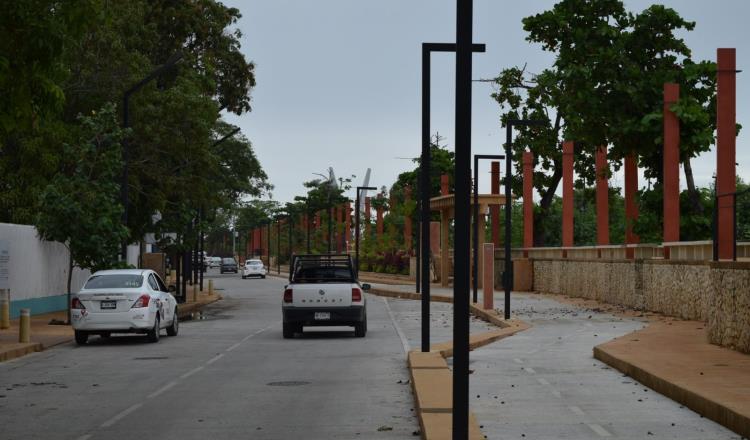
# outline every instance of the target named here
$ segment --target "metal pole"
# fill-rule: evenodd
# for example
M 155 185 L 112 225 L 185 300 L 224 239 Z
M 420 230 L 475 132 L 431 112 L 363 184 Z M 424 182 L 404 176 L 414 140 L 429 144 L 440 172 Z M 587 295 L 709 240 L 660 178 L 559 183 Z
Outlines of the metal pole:
M 125 227 L 127 227 L 128 221 L 129 187 L 128 189 L 129 171 L 129 149 L 127 135 L 121 140 L 123 168 L 121 180 L 121 202 L 123 206 L 122 218 L 122 222 Z M 123 129 L 127 129 L 129 126 L 129 100 L 130 92 L 128 91 L 123 96 Z M 122 261 L 127 262 L 127 243 L 128 239 L 126 237 L 121 246 L 121 251 Z
M 311 213 L 309 207 L 309 200 L 308 200 L 306 205 L 306 214 L 307 244 L 307 254 L 311 253 L 310 237 L 311 229 Z
M 416 266 L 415 269 L 415 289 L 416 293 L 421 293 L 421 279 L 420 266 L 421 262 L 420 259 L 421 237 L 421 222 L 418 222 L 419 227 L 416 228 L 415 253 Z M 421 212 L 421 201 L 417 198 L 417 212 Z
M 331 254 L 332 250 L 332 243 L 333 237 L 332 230 L 333 212 L 333 208 L 331 204 L 330 197 L 330 191 L 329 193 L 329 198 L 328 203 L 329 201 L 328 223 L 328 254 Z
M 204 244 L 203 221 L 204 211 L 201 207 L 199 216 L 200 222 L 199 230 L 200 232 L 200 256 L 201 260 L 200 273 L 200 290 L 203 291 L 204 283 Z
M 468 215 L 459 215 L 455 217 L 454 242 L 454 327 L 453 332 L 454 348 L 452 440 L 468 440 L 469 405 L 469 310 L 469 260 L 468 262 L 470 228 Z M 473 0 L 457 0 L 456 45 L 455 158 L 455 213 L 469 213 L 470 201 L 471 130 L 472 40 Z
M 289 253 L 289 257 L 290 271 L 291 269 L 291 264 L 293 252 L 293 217 L 290 213 L 289 218 L 288 226 L 289 238 L 288 249 Z
M 176 278 L 175 281 L 175 296 L 181 301 L 181 282 L 182 270 L 181 272 L 182 261 L 181 254 L 178 252 L 174 254 Z
M 478 202 L 478 158 L 475 154 L 474 158 L 473 183 L 473 239 L 472 262 L 473 260 L 472 269 L 472 279 L 473 294 L 472 299 L 474 304 L 478 302 L 478 284 L 477 280 L 478 276 L 478 248 L 479 244 L 478 235 L 479 231 L 478 230 L 479 209 Z
M 355 272 L 358 277 L 358 275 L 360 266 L 359 266 L 360 232 L 360 188 L 358 187 L 356 192 L 355 221 Z
M 506 163 L 505 188 L 505 237 L 504 250 L 505 248 L 503 281 L 504 293 L 504 317 L 506 320 L 510 319 L 510 308 L 511 292 L 513 280 L 513 271 L 511 255 L 511 211 L 512 207 L 511 194 L 511 164 L 512 158 L 511 154 L 512 132 L 513 123 L 508 122 L 506 126 L 506 143 L 505 147 Z
M 277 274 L 280 274 L 280 243 L 281 225 L 280 220 L 277 220 Z
M 421 239 L 420 243 L 421 249 L 420 255 L 421 259 L 421 315 L 422 313 L 421 352 L 430 352 L 430 270 L 430 181 L 430 161 L 431 157 L 430 144 L 430 68 L 430 51 L 427 45 L 423 43 L 422 48 L 422 116 L 421 155 L 419 176 L 420 200 Z

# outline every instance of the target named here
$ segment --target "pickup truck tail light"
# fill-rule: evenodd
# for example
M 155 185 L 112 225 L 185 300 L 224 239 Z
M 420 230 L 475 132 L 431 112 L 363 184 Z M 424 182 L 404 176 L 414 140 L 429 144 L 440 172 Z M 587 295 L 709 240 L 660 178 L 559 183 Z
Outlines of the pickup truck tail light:
M 352 302 L 358 302 L 362 300 L 362 291 L 358 288 L 352 288 Z
M 137 299 L 131 308 L 141 308 L 148 307 L 150 299 L 150 295 L 144 294 Z
M 292 303 L 293 301 L 293 293 L 292 289 L 287 289 L 284 291 L 284 295 L 283 299 L 284 303 Z
M 82 310 L 86 308 L 78 298 L 73 298 L 71 302 L 71 309 L 77 309 Z

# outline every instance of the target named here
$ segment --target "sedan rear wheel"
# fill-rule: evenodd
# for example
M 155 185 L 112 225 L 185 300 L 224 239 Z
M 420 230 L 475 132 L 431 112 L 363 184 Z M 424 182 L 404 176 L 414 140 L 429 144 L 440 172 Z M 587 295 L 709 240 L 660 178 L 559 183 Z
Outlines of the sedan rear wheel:
M 81 331 L 77 331 L 77 330 L 74 332 L 75 336 L 75 340 L 78 345 L 84 345 L 87 343 L 88 339 L 88 333 Z
M 175 336 L 178 334 L 179 326 L 179 322 L 177 310 L 175 307 L 174 314 L 174 315 L 172 323 L 167 329 L 167 335 L 170 336 Z
M 149 342 L 154 343 L 158 342 L 160 337 L 160 319 L 158 313 L 155 320 L 155 322 L 154 326 L 152 329 L 148 331 L 147 335 L 148 339 Z

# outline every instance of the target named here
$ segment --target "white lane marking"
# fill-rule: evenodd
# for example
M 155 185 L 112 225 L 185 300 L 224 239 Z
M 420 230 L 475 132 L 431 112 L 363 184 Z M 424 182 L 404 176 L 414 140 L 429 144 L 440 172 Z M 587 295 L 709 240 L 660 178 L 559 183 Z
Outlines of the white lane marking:
M 587 426 L 591 429 L 597 434 L 602 437 L 610 437 L 611 435 L 608 431 L 604 429 L 601 425 L 597 424 L 588 424 L 587 422 Z
M 537 380 L 541 385 L 545 385 L 546 386 L 551 384 L 546 380 L 547 379 L 542 378 L 537 378 Z
M 536 372 L 533 368 L 529 367 L 524 367 L 523 370 L 530 374 L 535 374 Z
M 144 404 L 139 403 L 131 406 L 110 419 L 106 421 L 99 426 L 102 428 L 107 428 L 113 425 L 118 421 L 127 416 L 138 409 Z
M 574 413 L 579 416 L 585 416 L 585 414 L 582 409 L 576 406 L 569 406 L 568 408 Z
M 514 362 L 519 364 L 523 364 L 523 361 L 522 360 L 518 358 L 514 358 L 513 360 Z
M 147 398 L 150 399 L 156 397 L 164 392 L 177 385 L 177 381 L 173 381 L 154 392 L 148 395 Z
M 180 376 L 181 379 L 183 379 L 187 378 L 192 375 L 204 369 L 206 367 L 202 366 L 198 366 L 200 367 L 197 367 Z
M 560 398 L 561 398 L 561 393 L 559 391 L 555 390 L 553 390 L 552 393 L 555 397 Z
M 225 355 L 222 353 L 215 356 L 206 362 L 206 365 L 209 365 L 217 361 L 223 357 Z
M 238 347 L 242 344 L 242 341 L 234 344 L 226 349 L 227 352 L 231 352 L 232 351 Z
M 405 354 L 408 354 L 410 351 L 410 346 L 408 341 L 404 334 L 398 325 L 395 319 L 388 302 L 386 297 L 382 297 L 384 303 L 388 314 L 391 320 L 392 324 L 398 335 L 401 341 L 402 346 Z

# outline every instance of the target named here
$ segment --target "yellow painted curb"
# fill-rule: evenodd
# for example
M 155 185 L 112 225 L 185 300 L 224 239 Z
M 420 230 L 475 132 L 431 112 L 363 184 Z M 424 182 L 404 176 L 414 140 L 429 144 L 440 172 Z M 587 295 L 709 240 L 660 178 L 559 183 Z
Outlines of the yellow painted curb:
M 42 344 L 37 342 L 32 342 L 28 343 L 22 343 L 14 344 L 15 346 L 11 348 L 0 351 L 0 362 L 8 361 L 17 358 L 36 352 L 41 352 L 44 348 Z

